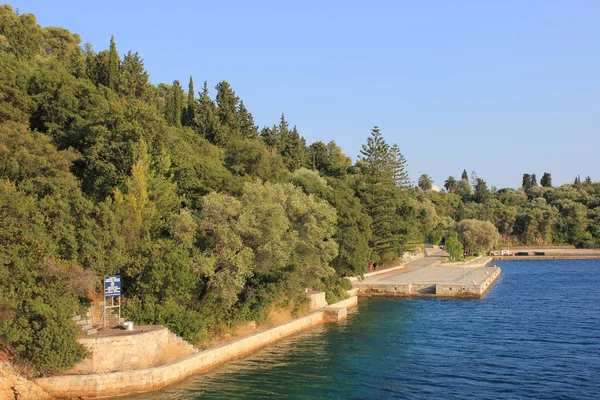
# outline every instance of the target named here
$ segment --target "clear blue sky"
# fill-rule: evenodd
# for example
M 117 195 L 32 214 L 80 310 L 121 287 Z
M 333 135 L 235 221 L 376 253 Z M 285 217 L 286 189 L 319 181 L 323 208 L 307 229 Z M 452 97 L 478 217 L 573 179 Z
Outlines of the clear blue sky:
M 206 79 L 212 89 L 221 80 L 227 80 L 253 114 L 259 126 L 276 124 L 282 112 L 309 142 L 333 140 L 355 160 L 373 125 L 379 125 L 388 143 L 397 143 L 407 160 L 412 180 L 427 172 L 440 187 L 449 175 L 459 176 L 464 168 L 499 188 L 520 186 L 521 174 L 551 172 L 555 184 L 570 183 L 577 174 L 600 181 L 600 23 L 600 1 L 553 0 L 533 1 L 486 0 L 458 1 L 241 1 L 237 2 L 167 1 L 11 1 L 23 13 L 35 13 L 41 26 L 61 26 L 80 34 L 84 42 L 89 41 L 97 51 L 107 48 L 113 34 L 121 55 L 130 49 L 140 52 L 153 83 L 181 81 L 185 88 L 191 74 L 198 90 Z

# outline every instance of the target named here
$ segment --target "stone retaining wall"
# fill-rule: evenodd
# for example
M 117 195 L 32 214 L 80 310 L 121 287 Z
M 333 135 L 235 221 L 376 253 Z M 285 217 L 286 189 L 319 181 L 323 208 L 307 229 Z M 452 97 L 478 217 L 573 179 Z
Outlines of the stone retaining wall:
M 158 365 L 163 357 L 163 352 L 169 348 L 169 331 L 165 326 L 151 331 L 141 331 L 131 335 L 100 337 L 81 338 L 77 340 L 90 351 L 91 357 L 77 364 L 70 372 L 76 374 L 100 374 L 109 372 L 148 368 Z
M 324 310 L 320 310 L 303 317 L 265 331 L 251 335 L 233 342 L 209 349 L 168 364 L 153 368 L 141 369 L 103 374 L 85 375 L 67 375 L 42 378 L 33 381 L 54 397 L 65 398 L 79 397 L 88 398 L 96 398 L 118 396 L 145 392 L 162 388 L 173 384 L 193 375 L 202 373 L 228 361 L 245 356 L 263 347 L 304 330 L 323 324 L 330 319 Z M 326 308 L 345 308 L 357 305 L 358 299 L 353 297 L 334 304 Z

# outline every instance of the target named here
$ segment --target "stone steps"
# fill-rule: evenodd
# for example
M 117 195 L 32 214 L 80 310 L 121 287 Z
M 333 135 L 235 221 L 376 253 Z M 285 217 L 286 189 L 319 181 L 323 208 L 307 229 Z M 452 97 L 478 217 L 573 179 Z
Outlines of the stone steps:
M 170 341 L 175 343 L 179 346 L 183 347 L 188 350 L 192 353 L 198 353 L 199 351 L 197 348 L 176 334 L 172 332 L 169 332 L 169 339 Z

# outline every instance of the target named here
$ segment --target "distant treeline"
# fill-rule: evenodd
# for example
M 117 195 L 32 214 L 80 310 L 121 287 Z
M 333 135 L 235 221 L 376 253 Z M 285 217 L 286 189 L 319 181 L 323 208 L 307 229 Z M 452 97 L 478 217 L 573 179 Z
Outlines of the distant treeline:
M 480 221 L 456 224 L 463 219 L 491 221 L 506 244 L 557 243 L 591 247 L 600 245 L 600 184 L 587 181 L 555 188 L 530 181 L 520 190 L 505 189 L 490 191 L 482 179 L 447 179 L 445 192 L 433 192 L 431 180 L 424 174 L 416 186 L 409 181 L 406 162 L 397 145 L 388 144 L 376 126 L 365 140 L 359 160 L 353 163 L 334 142 L 307 144 L 296 127 L 291 127 L 283 115 L 274 126 L 258 128 L 247 108 L 226 81 L 219 82 L 212 93 L 206 81 L 198 93 L 190 77 L 186 93 L 180 83 L 151 85 L 141 57 L 132 50 L 121 56 L 113 37 L 107 50 L 96 52 L 88 45 L 82 47 L 80 37 L 63 28 L 38 26 L 32 14 L 19 14 L 7 5 L 0 7 L 0 273 L 0 340 L 5 351 L 43 373 L 66 369 L 86 355 L 76 341 L 77 329 L 70 317 L 83 311 L 100 288 L 102 275 L 122 275 L 125 315 L 139 323 L 161 323 L 193 342 L 212 335 L 218 326 L 231 326 L 247 320 L 263 320 L 270 306 L 302 307 L 306 288 L 326 291 L 330 302 L 343 297 L 349 283 L 343 277 L 363 274 L 369 264 L 392 264 L 416 243 L 441 241 L 453 231 L 469 252 L 486 251 L 496 240 L 471 241 Z

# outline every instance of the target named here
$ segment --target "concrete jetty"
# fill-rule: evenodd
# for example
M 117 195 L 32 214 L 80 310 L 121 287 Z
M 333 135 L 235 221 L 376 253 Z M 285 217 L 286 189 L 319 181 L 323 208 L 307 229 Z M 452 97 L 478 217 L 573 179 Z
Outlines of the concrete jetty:
M 456 265 L 451 264 L 447 265 L 442 264 L 442 260 L 448 257 L 447 253 L 440 250 L 429 251 L 428 256 L 407 264 L 404 268 L 387 273 L 383 273 L 373 276 L 366 276 L 364 280 L 353 281 L 353 287 L 357 289 L 359 296 L 444 297 L 482 297 L 500 275 L 501 269 L 495 266 L 490 267 L 484 266 L 492 261 L 492 257 L 484 257 Z

